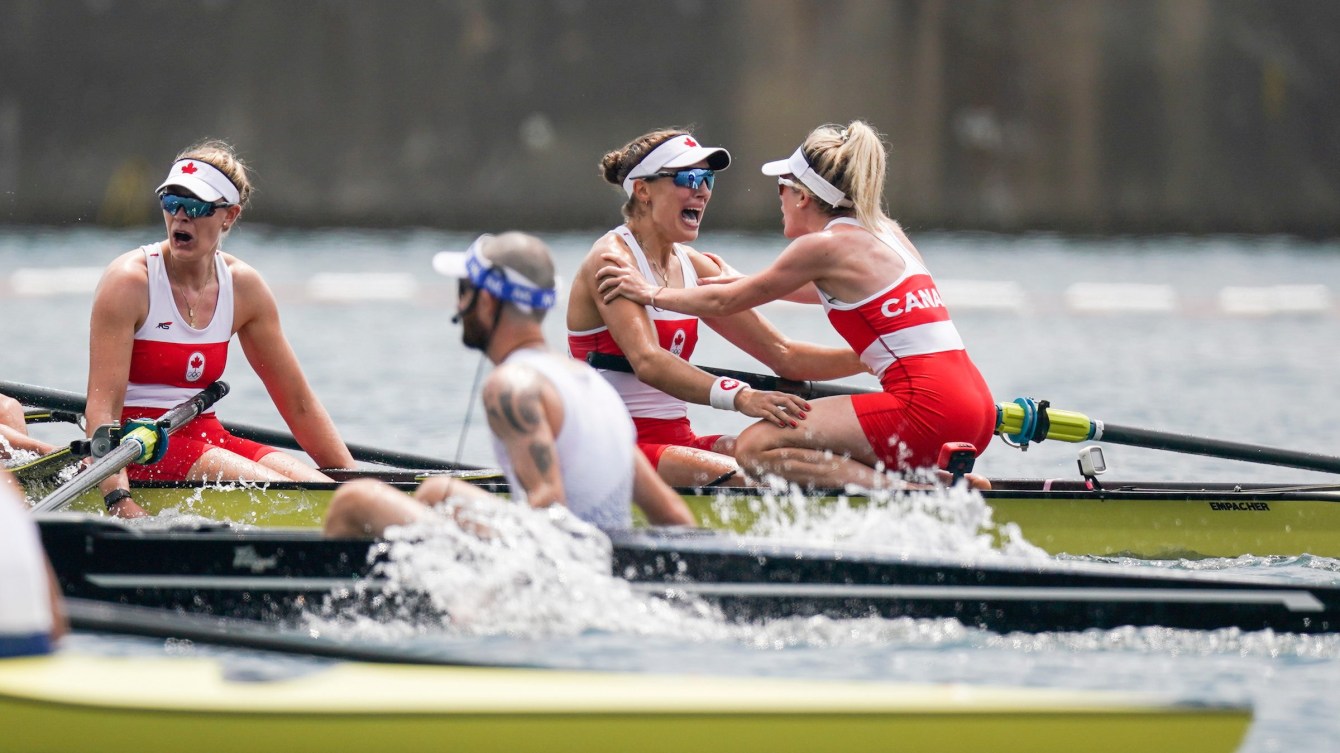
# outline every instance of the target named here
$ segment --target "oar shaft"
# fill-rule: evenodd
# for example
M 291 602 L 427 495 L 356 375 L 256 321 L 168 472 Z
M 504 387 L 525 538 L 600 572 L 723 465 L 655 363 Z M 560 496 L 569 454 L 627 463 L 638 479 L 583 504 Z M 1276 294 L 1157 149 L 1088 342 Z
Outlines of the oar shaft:
M 125 433 L 118 445 L 83 472 L 34 505 L 33 512 L 50 512 L 62 509 L 77 497 L 141 458 L 152 455 L 157 443 L 203 412 L 228 393 L 228 384 L 218 380 L 182 403 L 169 410 L 155 422 L 165 433 L 161 435 L 150 426 L 138 426 Z
M 1340 457 L 1241 443 L 1100 423 L 1094 440 L 1212 457 L 1326 472 L 1340 473 Z
M 85 410 L 86 404 L 84 396 L 76 393 L 14 382 L 0 381 L 0 394 L 8 395 L 25 405 L 39 406 L 44 408 L 65 410 L 81 413 Z
M 347 444 L 349 451 L 356 460 L 406 468 L 440 470 L 479 470 L 479 467 L 410 453 L 402 453 L 380 448 L 357 444 Z M 24 404 L 83 413 L 86 405 L 84 396 L 80 394 L 14 382 L 0 381 L 0 393 L 7 394 Z M 273 446 L 302 451 L 302 447 L 291 434 L 260 427 L 224 421 L 225 428 L 234 435 Z
M 144 444 L 137 438 L 132 437 L 124 440 L 113 450 L 76 477 L 78 484 L 74 481 L 68 482 L 35 504 L 32 509 L 35 514 L 61 510 L 82 494 L 129 465 L 144 452 Z
M 380 448 L 351 443 L 345 443 L 355 460 L 407 468 L 431 470 L 479 470 L 480 467 L 416 454 L 397 452 Z M 224 427 L 231 433 L 238 437 L 274 446 L 302 451 L 302 447 L 291 434 L 265 428 L 228 422 L 224 422 Z
M 1340 473 L 1340 457 L 1270 447 L 1111 424 L 1092 419 L 1081 413 L 1052 408 L 1044 401 L 1020 398 L 1012 402 L 998 404 L 997 432 L 1016 445 L 1026 448 L 1029 443 L 1050 439 L 1069 442 L 1099 441 L 1117 444 L 1309 470 Z
M 877 390 L 850 386 L 810 381 L 792 380 L 777 376 L 705 366 L 696 367 L 715 376 L 737 379 L 756 389 L 778 391 L 796 395 L 806 399 L 871 393 Z M 631 364 L 624 356 L 593 352 L 587 355 L 586 361 L 595 368 L 626 373 L 635 373 Z

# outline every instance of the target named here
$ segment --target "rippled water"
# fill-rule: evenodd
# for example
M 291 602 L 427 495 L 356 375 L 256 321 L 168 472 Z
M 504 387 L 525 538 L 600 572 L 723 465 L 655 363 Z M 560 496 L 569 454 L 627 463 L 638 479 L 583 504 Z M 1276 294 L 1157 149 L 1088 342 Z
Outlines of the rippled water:
M 1243 751 L 1324 751 L 1340 738 L 1340 703 L 1328 690 L 1340 676 L 1340 637 L 1136 629 L 1041 635 L 997 635 L 946 621 L 802 619 L 733 626 L 699 604 L 671 605 L 636 594 L 600 571 L 600 537 L 559 535 L 545 514 L 484 510 L 502 539 L 485 545 L 444 523 L 401 534 L 408 540 L 429 536 L 436 546 L 402 546 L 395 577 L 431 591 L 456 620 L 374 621 L 313 614 L 310 626 L 508 661 L 575 667 L 1167 691 L 1187 698 L 1254 702 L 1258 715 Z M 1089 239 L 927 234 L 913 236 L 940 281 L 963 337 L 999 401 L 1029 394 L 1112 423 L 1339 454 L 1340 405 L 1332 391 L 1339 364 L 1340 246 L 1284 239 Z M 461 347 L 450 323 L 452 286 L 427 271 L 433 251 L 468 244 L 469 236 L 430 231 L 293 233 L 251 226 L 234 238 L 229 249 L 263 271 L 278 296 L 286 331 L 323 401 L 349 440 L 444 457 L 455 457 L 479 357 Z M 152 232 L 0 231 L 0 378 L 82 392 L 86 372 L 88 291 L 39 295 L 48 278 L 72 280 L 153 236 Z M 820 543 L 980 554 L 980 499 L 950 493 L 934 514 L 883 515 L 840 509 L 822 515 L 766 518 L 758 533 Z M 1333 476 L 1109 445 L 1107 458 L 1114 478 L 1314 481 Z M 1074 476 L 1074 446 L 1048 442 L 1021 453 L 997 444 L 977 464 L 991 476 Z M 1245 558 L 1159 566 L 1249 573 L 1307 582 L 1340 582 L 1340 562 L 1323 558 Z M 219 408 L 227 419 L 278 427 L 280 421 L 236 347 L 228 377 L 234 390 Z M 720 252 L 745 271 L 762 267 L 783 245 L 780 237 L 705 233 L 697 247 Z M 817 309 L 782 304 L 765 308 L 770 319 L 792 338 L 838 343 Z M 707 334 L 695 359 L 704 364 L 759 370 L 746 356 Z M 566 276 L 598 233 L 548 236 Z M 489 464 L 482 422 L 476 413 L 460 455 L 466 461 Z M 708 431 L 739 431 L 742 417 L 698 408 L 694 423 Z M 555 344 L 562 339 L 562 318 L 553 316 L 546 329 Z M 1007 556 L 1036 556 L 1026 542 L 1016 542 Z

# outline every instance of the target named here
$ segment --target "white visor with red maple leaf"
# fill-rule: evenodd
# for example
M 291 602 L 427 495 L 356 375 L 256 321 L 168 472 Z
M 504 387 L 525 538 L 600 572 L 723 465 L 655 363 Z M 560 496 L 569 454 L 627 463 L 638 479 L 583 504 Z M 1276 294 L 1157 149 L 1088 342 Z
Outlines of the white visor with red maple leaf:
M 230 205 L 234 205 L 240 202 L 240 194 L 238 189 L 224 173 L 210 164 L 197 159 L 182 159 L 173 164 L 166 179 L 156 190 L 157 194 L 162 195 L 166 189 L 173 187 L 184 188 L 200 200 L 213 203 L 222 199 Z
M 702 146 L 692 135 L 686 134 L 670 138 L 653 149 L 631 170 L 623 182 L 623 187 L 628 195 L 632 197 L 634 180 L 651 176 L 667 168 L 678 168 L 690 166 L 706 160 L 711 170 L 724 170 L 729 166 L 731 159 L 729 152 L 723 148 Z

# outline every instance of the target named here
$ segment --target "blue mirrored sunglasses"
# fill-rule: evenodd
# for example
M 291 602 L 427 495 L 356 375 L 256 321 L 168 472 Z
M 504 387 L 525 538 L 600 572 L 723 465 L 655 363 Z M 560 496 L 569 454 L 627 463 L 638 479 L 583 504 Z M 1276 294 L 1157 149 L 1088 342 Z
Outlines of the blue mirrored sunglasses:
M 171 215 L 175 215 L 178 210 L 183 210 L 188 218 L 196 219 L 196 218 L 212 216 L 216 209 L 229 207 L 233 205 L 227 203 L 217 204 L 193 198 L 168 193 L 160 196 L 161 205 L 164 211 Z
M 714 170 L 703 168 L 691 168 L 670 172 L 657 172 L 654 177 L 672 177 L 675 186 L 696 190 L 705 183 L 708 189 L 712 190 L 714 186 Z

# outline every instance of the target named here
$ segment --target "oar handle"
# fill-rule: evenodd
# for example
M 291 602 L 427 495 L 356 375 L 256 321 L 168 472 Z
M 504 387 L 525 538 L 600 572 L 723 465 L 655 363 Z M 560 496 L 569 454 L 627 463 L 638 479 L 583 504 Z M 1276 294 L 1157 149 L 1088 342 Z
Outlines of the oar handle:
M 815 399 L 825 397 L 871 393 L 876 391 L 864 388 L 810 381 L 792 380 L 776 376 L 697 365 L 699 369 L 715 376 L 739 380 L 756 389 L 778 391 L 796 395 L 806 399 Z M 595 368 L 626 373 L 635 373 L 634 368 L 625 356 L 592 352 L 586 355 L 586 362 Z
M 229 386 L 224 381 L 216 381 L 208 386 L 185 402 L 171 409 L 156 421 L 157 425 L 165 429 L 170 433 L 209 409 L 229 392 Z

